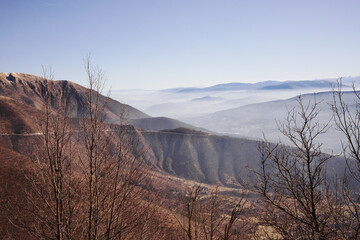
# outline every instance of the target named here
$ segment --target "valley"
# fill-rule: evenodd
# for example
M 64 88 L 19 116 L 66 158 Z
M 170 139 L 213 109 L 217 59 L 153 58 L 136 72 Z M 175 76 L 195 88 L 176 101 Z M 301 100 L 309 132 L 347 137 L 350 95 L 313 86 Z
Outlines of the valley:
M 95 0 L 0 0 L 0 49 L 0 240 L 360 240 L 360 30 L 360 1 L 322 0 L 289 1 L 285 0 L 231 0 L 227 1 L 209 0 L 184 1 L 174 0 L 101 1 Z
M 146 224 L 163 224 L 162 221 L 168 222 L 153 236 L 168 236 L 179 237 L 184 227 L 181 223 L 187 216 L 182 204 L 208 204 L 212 201 L 220 201 L 223 207 L 218 207 L 217 211 L 227 215 L 232 207 L 239 212 L 237 224 L 233 228 L 239 230 L 245 227 L 242 233 L 250 239 L 255 234 L 259 240 L 274 230 L 260 230 L 267 225 L 259 224 L 263 219 L 256 216 L 267 211 L 260 205 L 261 193 L 256 190 L 261 178 L 262 165 L 266 159 L 261 149 L 262 131 L 269 140 L 267 147 L 287 152 L 297 151 L 296 146 L 279 146 L 275 143 L 278 138 L 275 119 L 286 119 L 287 109 L 296 109 L 298 102 L 295 98 L 250 104 L 194 118 L 185 118 L 181 121 L 166 117 L 153 117 L 129 105 L 124 104 L 103 95 L 95 95 L 99 101 L 104 103 L 98 123 L 102 130 L 97 137 L 108 144 L 102 151 L 110 159 L 116 156 L 116 146 L 122 146 L 126 158 L 133 159 L 129 166 L 119 166 L 118 170 L 136 166 L 132 174 L 140 174 L 141 179 L 133 179 L 139 183 L 129 185 L 138 194 L 137 207 L 149 203 L 154 214 Z M 47 137 L 62 129 L 55 128 L 45 135 L 42 121 L 47 109 L 51 109 L 51 115 L 62 118 L 65 113 L 69 114 L 67 129 L 63 134 L 71 133 L 69 140 L 76 157 L 70 164 L 76 169 L 69 177 L 82 179 L 82 162 L 87 153 L 86 142 L 86 131 L 92 131 L 87 125 L 91 126 L 94 102 L 89 102 L 88 94 L 93 91 L 69 81 L 54 81 L 33 75 L 12 73 L 0 75 L 0 157 L 2 164 L 0 171 L 0 180 L 6 183 L 0 192 L 3 199 L 11 196 L 11 202 L 22 204 L 29 204 L 27 194 L 21 185 L 27 186 L 29 174 L 38 174 L 42 167 L 33 172 L 37 167 L 37 161 L 46 156 Z M 331 181 L 345 173 L 346 163 L 342 157 L 323 153 L 315 156 L 326 159 L 326 173 L 323 177 Z M 323 125 L 331 116 L 332 112 L 328 105 L 332 97 L 332 92 L 302 95 L 305 104 L 316 98 L 322 111 L 316 116 Z M 315 139 L 324 145 L 324 149 L 340 151 L 334 137 L 336 133 L 332 128 L 322 137 Z M 7 215 L 2 220 L 0 234 L 15 237 L 27 236 L 26 231 L 14 232 L 16 225 L 7 227 L 11 218 Z M 214 211 L 210 209 L 198 209 L 198 218 L 193 224 L 200 224 L 207 211 Z M 351 92 L 344 92 L 343 100 L 350 103 L 355 99 Z M 13 209 L 15 207 L 6 201 L 0 206 L 5 214 L 5 208 Z M 198 101 L 215 101 L 223 98 L 204 97 Z M 195 194 L 193 200 L 186 202 L 186 194 Z M 355 111 L 357 105 L 349 105 L 349 111 Z M 224 217 L 218 224 L 224 225 L 228 217 Z M 202 89 L 185 90 L 202 93 Z M 270 174 L 278 174 L 274 168 Z M 357 187 L 356 183 L 350 183 L 351 187 Z M 272 150 L 266 153 L 271 158 Z M 138 234 L 133 231 L 127 234 Z M 33 188 L 28 186 L 26 191 Z M 63 105 L 63 110 L 58 108 Z

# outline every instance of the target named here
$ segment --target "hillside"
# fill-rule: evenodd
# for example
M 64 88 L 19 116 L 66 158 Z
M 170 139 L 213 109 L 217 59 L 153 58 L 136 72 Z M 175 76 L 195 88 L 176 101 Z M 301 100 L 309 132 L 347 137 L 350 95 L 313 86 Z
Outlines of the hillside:
M 193 129 L 207 131 L 207 130 L 196 127 L 177 120 L 165 117 L 154 117 L 150 118 L 140 118 L 131 120 L 130 123 L 139 128 L 146 130 L 151 130 L 155 131 L 169 129 L 173 129 L 182 127 L 183 128 Z
M 201 126 L 212 131 L 219 132 L 226 134 L 238 134 L 242 136 L 246 136 L 252 138 L 262 139 L 264 133 L 268 138 L 269 140 L 276 141 L 282 137 L 278 130 L 277 122 L 281 122 L 285 120 L 287 115 L 287 112 L 298 107 L 297 97 L 293 97 L 285 100 L 280 100 L 254 104 L 252 104 L 213 113 L 194 118 L 182 119 L 185 121 L 196 126 Z M 319 108 L 321 110 L 318 119 L 324 124 L 328 122 L 333 116 L 332 110 L 331 110 L 329 105 L 332 101 L 332 92 L 321 92 L 319 93 L 302 95 L 304 104 L 313 103 L 315 100 L 320 103 Z M 340 153 L 342 147 L 340 141 L 342 135 L 335 128 L 333 125 L 325 135 L 320 136 L 319 141 L 323 142 L 325 149 L 328 152 Z M 348 103 L 351 110 L 355 109 L 354 94 L 351 92 L 344 92 L 344 101 Z
M 156 160 L 159 170 L 184 178 L 209 183 L 220 183 L 227 184 L 238 174 L 237 169 L 233 171 L 231 166 L 240 164 L 244 165 L 255 157 L 239 157 L 238 152 L 233 150 L 243 149 L 236 146 L 239 140 L 225 137 L 207 135 L 203 130 L 170 118 L 151 118 L 130 106 L 122 104 L 109 98 L 106 110 L 108 122 L 115 123 L 123 105 L 128 111 L 128 115 L 134 118 L 128 120 L 137 127 L 144 129 L 143 134 L 145 141 Z M 86 88 L 67 81 L 49 81 L 32 75 L 22 74 L 2 74 L 0 85 L 0 121 L 1 125 L 0 134 L 0 145 L 17 152 L 29 155 L 37 151 L 37 146 L 42 144 L 38 126 L 38 117 L 42 114 L 45 86 L 49 84 L 52 88 L 52 95 L 55 101 L 62 91 L 67 100 L 67 104 L 72 106 L 74 119 L 84 116 L 86 97 Z M 218 167 L 213 167 L 214 162 L 221 163 Z M 256 142 L 252 142 L 253 149 L 256 150 Z M 191 154 L 195 151 L 199 151 L 195 157 Z M 181 150 L 177 149 L 177 145 L 184 146 Z M 164 153 L 167 157 L 161 156 L 160 152 Z M 194 169 L 198 169 L 195 174 Z
M 0 238 L 5 240 L 8 235 L 14 237 L 8 239 L 34 239 L 29 237 L 26 233 L 17 227 L 7 221 L 11 214 L 17 214 L 13 212 L 10 213 L 5 207 L 5 200 L 12 201 L 16 201 L 20 199 L 24 198 L 24 191 L 18 191 L 26 186 L 26 181 L 25 177 L 26 169 L 30 168 L 30 163 L 29 158 L 22 154 L 20 154 L 5 147 L 4 148 L 0 141 L 0 181 L 2 184 L 0 190 L 0 210 L 1 214 L 0 221 Z
M 321 80 L 291 81 L 269 81 L 254 83 L 228 83 L 220 84 L 208 87 L 188 88 L 181 88 L 158 90 L 117 90 L 112 95 L 115 99 L 119 99 L 139 108 L 152 116 L 158 117 L 163 116 L 177 119 L 182 121 L 188 118 L 195 118 L 214 113 L 220 111 L 232 109 L 251 104 L 292 98 L 300 94 L 305 94 L 317 92 L 331 91 L 334 84 L 336 84 L 337 79 L 325 79 Z M 358 84 L 360 77 L 354 78 L 347 77 L 342 79 L 344 90 L 351 90 L 352 83 Z
M 237 175 L 246 177 L 244 165 L 245 166 L 252 162 L 257 162 L 258 156 L 252 152 L 256 152 L 257 144 L 255 141 L 244 140 L 222 136 L 214 136 L 198 130 L 190 130 L 191 126 L 172 119 L 164 118 L 147 118 L 143 119 L 131 120 L 134 125 L 144 129 L 142 132 L 145 142 L 149 147 L 150 155 L 154 156 L 158 169 L 178 177 L 213 184 L 222 184 L 229 185 L 236 180 Z M 14 91 L 11 97 L 0 97 L 0 121 L 1 125 L 0 134 L 0 146 L 4 147 L 23 154 L 31 155 L 37 151 L 37 146 L 42 145 L 42 139 L 39 133 L 37 116 L 41 115 L 43 112 L 27 102 L 19 101 L 19 98 Z M 40 107 L 42 98 L 38 97 L 39 105 Z
M 101 207 L 106 212 L 116 206 L 123 206 L 116 212 L 126 224 L 135 223 L 130 229 L 137 229 L 144 225 L 159 235 L 149 234 L 143 239 L 179 239 L 183 236 L 182 229 L 178 224 L 186 217 L 186 209 L 189 205 L 188 199 L 190 189 L 199 189 L 199 204 L 205 206 L 203 216 L 210 216 L 206 210 L 216 194 L 222 202 L 217 209 L 219 216 L 225 216 L 220 226 L 225 228 L 227 219 L 231 219 L 233 210 L 238 208 L 240 203 L 244 201 L 236 228 L 245 225 L 252 226 L 261 219 L 263 210 L 258 208 L 259 196 L 251 191 L 246 195 L 243 187 L 248 183 L 255 183 L 256 177 L 252 170 L 259 171 L 260 155 L 257 141 L 213 134 L 169 118 L 151 118 L 130 106 L 108 99 L 105 109 L 106 122 L 101 128 L 88 124 L 95 129 L 95 133 L 87 130 L 86 98 L 87 89 L 66 81 L 55 81 L 22 79 L 23 75 L 10 75 L 1 84 L 0 110 L 0 180 L 3 184 L 0 188 L 0 203 L 0 238 L 21 239 L 39 239 L 39 237 L 30 238 L 26 232 L 20 230 L 11 223 L 19 219 L 29 226 L 51 220 L 53 207 L 47 203 L 52 200 L 54 176 L 50 174 L 61 172 L 52 168 L 54 156 L 59 157 L 53 151 L 65 145 L 67 149 L 61 154 L 62 166 L 61 176 L 66 176 L 61 182 L 66 190 L 65 204 L 78 207 L 71 219 L 80 222 L 85 222 L 87 207 L 91 186 L 100 186 L 101 191 L 96 192 L 102 198 Z M 51 137 L 49 148 L 45 147 L 46 138 L 40 134 L 38 119 L 46 114 L 43 110 L 45 88 L 50 85 L 51 102 L 56 103 L 60 96 L 66 97 L 66 108 L 75 109 L 72 113 L 71 130 L 64 133 L 71 133 L 64 143 Z M 325 176 L 333 180 L 334 176 L 343 176 L 345 164 L 343 159 L 334 156 L 327 164 Z M 133 118 L 123 125 L 117 125 L 115 120 L 120 117 L 121 108 L 125 108 Z M 47 136 L 62 137 L 64 125 L 59 128 L 53 127 Z M 251 231 L 237 234 L 248 240 Z M 72 232 L 72 236 L 82 236 L 83 231 Z M 128 235 L 130 239 L 141 239 L 140 235 Z M 95 179 L 99 179 L 96 185 L 87 186 Z M 95 176 L 89 168 L 99 170 Z M 94 149 L 99 152 L 96 158 L 92 154 Z M 131 230 L 126 234 L 136 234 L 136 230 Z M 115 197 L 113 201 L 107 201 L 109 196 Z M 79 129 L 79 120 L 85 124 Z M 276 175 L 276 169 L 268 174 Z M 98 163 L 92 166 L 94 158 Z M 82 228 L 86 229 L 87 225 L 82 223 Z M 74 237 L 74 239 L 83 239 L 83 237 Z
M 155 157 L 156 163 L 159 168 L 175 176 L 183 178 L 211 184 L 219 184 L 227 186 L 238 186 L 239 183 L 253 182 L 256 179 L 251 170 L 258 170 L 261 157 L 258 148 L 258 141 L 225 136 L 218 136 L 196 131 L 183 129 L 155 132 L 142 132 L 143 136 L 150 147 L 152 153 Z M 333 174 L 342 175 L 345 164 L 342 158 L 333 157 L 327 166 L 329 177 L 334 176 Z
M 245 180 L 248 176 L 246 166 L 256 168 L 260 156 L 257 150 L 257 142 L 250 140 L 211 135 L 195 132 L 179 132 L 163 131 L 161 132 L 143 132 L 143 135 L 155 156 L 156 160 L 157 166 L 167 172 L 176 176 L 207 183 L 216 184 L 233 185 L 239 180 Z
M 66 100 L 67 107 L 72 109 L 72 117 L 77 118 L 82 117 L 87 115 L 86 110 L 87 89 L 79 85 L 66 80 L 54 81 L 50 81 L 37 76 L 20 73 L 9 73 L 11 74 L 0 73 L 0 96 L 9 97 L 19 102 L 22 102 L 41 111 L 43 104 L 45 91 L 46 87 L 51 89 L 51 96 L 53 100 L 62 93 Z M 108 100 L 107 106 L 105 110 L 107 120 L 111 122 L 116 122 L 119 118 L 122 110 L 124 110 L 128 119 L 146 118 L 148 115 L 128 105 L 119 103 L 118 101 L 102 96 L 102 101 Z
M 114 124 L 123 105 L 127 109 L 132 118 L 129 122 L 142 129 L 144 144 L 149 146 L 149 155 L 154 157 L 158 170 L 183 178 L 213 184 L 219 184 L 231 186 L 239 180 L 247 180 L 249 175 L 247 167 L 257 168 L 260 158 L 257 148 L 258 141 L 210 134 L 192 126 L 169 118 L 150 118 L 145 114 L 127 105 L 122 104 L 110 98 L 106 109 L 107 119 Z M 1 94 L 0 101 L 0 121 L 1 125 L 0 132 L 0 145 L 20 153 L 28 154 L 34 152 L 41 140 L 37 127 L 37 118 L 42 112 L 43 97 L 42 93 L 46 84 L 51 84 L 55 88 L 53 95 L 55 99 L 61 90 L 68 99 L 68 103 L 74 106 L 77 110 L 73 112 L 73 118 L 83 116 L 86 88 L 67 81 L 49 81 L 30 75 L 20 74 L 3 75 L 0 83 Z M 228 118 L 233 121 L 237 121 L 238 125 L 249 131 L 259 121 L 263 121 L 263 124 L 269 124 L 274 114 L 278 117 L 283 116 L 278 112 L 283 101 L 267 103 L 264 107 L 262 104 L 252 105 L 237 109 L 212 115 L 221 119 L 214 118 L 204 119 L 215 125 L 202 125 L 224 127 L 228 126 L 221 120 Z M 266 111 L 274 111 L 273 115 Z M 294 99 L 290 102 L 295 103 Z M 237 114 L 246 114 L 240 116 Z

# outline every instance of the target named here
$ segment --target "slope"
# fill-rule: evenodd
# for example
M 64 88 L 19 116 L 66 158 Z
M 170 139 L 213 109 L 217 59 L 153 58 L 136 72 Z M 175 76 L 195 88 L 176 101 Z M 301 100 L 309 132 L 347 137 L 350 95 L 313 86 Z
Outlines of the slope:
M 51 99 L 53 104 L 55 104 L 54 99 L 60 96 L 60 92 L 65 99 L 67 107 L 71 109 L 72 113 L 72 117 L 79 118 L 87 115 L 86 110 L 87 95 L 88 91 L 86 88 L 66 80 L 56 81 L 50 81 L 40 77 L 32 75 L 20 73 L 9 73 L 11 74 L 0 73 L 0 95 L 3 96 L 12 98 L 17 101 L 25 103 L 30 106 L 40 110 L 42 109 L 45 96 L 45 89 L 47 88 L 51 89 Z M 107 120 L 110 122 L 116 122 L 124 110 L 128 119 L 145 118 L 150 116 L 128 105 L 119 103 L 118 101 L 102 96 L 100 101 L 108 101 L 105 111 Z
M 298 108 L 297 96 L 286 100 L 281 100 L 247 105 L 214 113 L 196 118 L 191 118 L 184 120 L 187 122 L 196 126 L 201 126 L 210 130 L 227 134 L 236 134 L 249 137 L 249 138 L 262 139 L 264 133 L 270 140 L 277 141 L 281 136 L 278 130 L 278 124 L 286 119 L 288 111 Z M 324 124 L 328 122 L 332 119 L 333 114 L 329 104 L 332 100 L 332 92 L 322 92 L 318 93 L 302 95 L 303 101 L 306 105 L 315 101 L 320 102 L 319 109 L 321 109 L 318 119 Z M 319 141 L 324 142 L 324 146 L 328 152 L 333 151 L 338 154 L 341 150 L 341 145 L 340 140 L 342 135 L 332 126 L 327 133 L 319 138 Z M 355 108 L 354 95 L 352 92 L 344 92 L 344 100 L 348 103 L 350 108 Z
M 149 156 L 154 158 L 158 171 L 187 179 L 213 184 L 219 184 L 233 186 L 240 180 L 250 180 L 247 167 L 256 168 L 260 160 L 256 141 L 223 136 L 212 135 L 203 131 L 189 130 L 191 126 L 165 118 L 142 118 L 132 121 L 143 129 L 142 134 L 144 144 L 148 146 Z M 0 146 L 4 147 L 23 154 L 30 155 L 35 152 L 42 140 L 38 134 L 37 125 L 37 118 L 42 112 L 44 85 L 49 84 L 55 87 L 52 93 L 55 101 L 62 93 L 68 100 L 69 105 L 73 104 L 77 110 L 72 113 L 74 118 L 84 115 L 86 88 L 66 81 L 49 81 L 32 76 L 28 79 L 24 79 L 27 75 L 15 75 L 10 74 L 2 80 L 0 96 L 5 93 L 0 99 L 0 117 L 1 127 Z M 122 107 L 121 103 L 108 99 L 111 107 L 107 106 L 106 111 L 107 116 L 110 121 L 118 117 L 115 106 Z M 135 111 L 129 106 L 125 106 L 132 111 L 133 116 L 139 115 L 143 116 L 141 112 Z M 265 105 L 269 109 L 276 109 L 278 102 L 272 102 L 273 106 Z M 173 130 L 162 130 L 165 128 L 172 128 Z M 15 78 L 8 80 L 11 75 Z M 244 127 L 252 126 L 247 123 Z M 264 114 L 264 110 L 259 112 Z

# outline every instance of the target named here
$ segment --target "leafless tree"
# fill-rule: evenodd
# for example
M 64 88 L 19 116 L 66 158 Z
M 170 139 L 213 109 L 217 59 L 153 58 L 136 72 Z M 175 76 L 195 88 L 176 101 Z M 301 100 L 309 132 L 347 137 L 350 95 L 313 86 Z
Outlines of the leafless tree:
M 360 96 L 354 85 L 352 93 L 345 93 L 342 89 L 342 82 L 340 78 L 333 90 L 333 100 L 330 105 L 334 115 L 334 120 L 338 130 L 343 133 L 345 140 L 342 144 L 343 150 L 343 155 L 347 164 L 347 173 L 337 184 L 334 199 L 337 204 L 332 208 L 334 221 L 338 227 L 338 231 L 342 239 L 358 239 L 360 236 L 360 193 L 356 190 L 360 183 Z M 350 102 L 346 100 L 345 94 L 353 97 Z
M 15 212 L 10 220 L 17 226 L 25 230 L 38 239 L 153 239 L 161 235 L 161 229 L 153 227 L 155 223 L 159 223 L 161 218 L 155 219 L 158 213 L 159 201 L 155 203 L 156 194 L 150 191 L 152 180 L 152 160 L 147 154 L 147 149 L 140 132 L 134 127 L 126 122 L 124 109 L 117 124 L 106 122 L 106 106 L 108 98 L 101 95 L 104 84 L 104 74 L 100 68 L 92 65 L 89 57 L 85 61 L 85 67 L 89 84 L 85 105 L 86 111 L 81 119 L 72 119 L 69 99 L 65 96 L 62 88 L 56 87 L 53 81 L 52 72 L 44 68 L 45 85 L 42 91 L 44 102 L 43 114 L 39 118 L 39 130 L 43 140 L 43 146 L 39 146 L 39 152 L 32 162 L 32 169 L 26 175 L 26 181 L 23 188 L 25 198 L 13 204 L 10 210 Z
M 221 239 L 225 240 L 232 239 L 250 239 L 250 230 L 246 228 L 246 231 L 243 231 L 245 226 L 250 226 L 249 222 L 240 222 L 238 221 L 246 208 L 247 201 L 244 197 L 240 197 L 230 200 L 226 200 L 220 195 L 218 187 L 210 193 L 210 197 L 202 192 L 203 188 L 200 184 L 194 186 L 184 196 L 182 208 L 183 218 L 177 217 L 176 218 L 187 239 L 208 239 L 206 240 Z
M 191 190 L 187 192 L 183 200 L 183 206 L 185 207 L 184 212 L 185 212 L 185 216 L 182 221 L 178 218 L 176 218 L 180 226 L 189 240 L 194 239 L 198 239 L 199 229 L 200 224 L 199 223 L 197 217 L 198 219 L 199 210 L 197 209 L 201 206 L 199 206 L 199 201 L 201 189 L 201 185 L 200 184 L 198 185 L 194 185 Z
M 91 64 L 89 56 L 84 62 L 88 82 L 87 105 L 86 115 L 82 118 L 80 130 L 81 141 L 83 142 L 85 153 L 84 155 L 79 155 L 79 161 L 82 167 L 83 173 L 86 178 L 85 182 L 87 186 L 87 190 L 86 192 L 88 196 L 86 201 L 87 207 L 87 228 L 84 233 L 87 239 L 98 239 L 100 218 L 100 191 L 102 191 L 101 186 L 101 176 L 106 173 L 103 170 L 105 161 L 109 158 L 109 154 L 107 150 L 110 141 L 109 134 L 106 133 L 105 112 L 106 102 L 102 101 L 101 94 L 104 82 L 104 74 L 100 68 L 94 67 Z
M 90 58 L 86 58 L 85 65 L 89 83 L 88 94 L 87 110 L 88 117 L 83 119 L 81 123 L 81 140 L 84 144 L 85 154 L 80 156 L 80 160 L 86 183 L 87 205 L 87 216 L 85 220 L 87 227 L 84 231 L 84 236 L 88 239 L 126 239 L 135 237 L 139 239 L 145 235 L 146 224 L 145 219 L 150 219 L 149 214 L 154 209 L 150 198 L 146 199 L 146 186 L 151 180 L 150 162 L 148 158 L 146 148 L 142 141 L 141 133 L 134 127 L 126 123 L 124 110 L 119 118 L 119 123 L 114 126 L 105 121 L 107 100 L 101 94 L 104 83 L 104 74 L 98 67 L 91 65 Z
M 246 205 L 248 202 L 245 197 L 241 197 L 233 206 L 227 222 L 226 221 L 225 228 L 223 234 L 223 240 L 227 240 L 231 239 L 235 237 L 239 240 L 239 237 L 243 239 L 249 238 L 253 231 L 249 228 L 254 224 L 249 222 L 245 221 L 240 224 L 236 224 L 236 221 L 239 220 L 244 213 L 245 208 L 246 210 Z M 246 215 L 245 217 L 242 218 L 246 218 Z
M 316 99 L 312 102 L 304 103 L 302 97 L 298 97 L 299 110 L 293 109 L 289 111 L 286 121 L 279 124 L 280 131 L 291 143 L 293 147 L 289 147 L 281 143 L 273 144 L 264 139 L 264 142 L 259 143 L 259 150 L 262 157 L 259 170 L 255 172 L 257 178 L 257 182 L 254 186 L 254 190 L 261 195 L 264 205 L 264 210 L 265 214 L 262 220 L 264 224 L 271 227 L 272 231 L 286 239 L 328 239 L 334 236 L 329 219 L 330 217 L 330 212 L 326 206 L 326 194 L 328 191 L 325 174 L 325 165 L 331 157 L 322 153 L 321 148 L 322 144 L 317 142 L 317 138 L 328 130 L 330 123 L 322 124 L 316 119 L 320 111 L 318 108 L 319 103 Z M 271 238 L 271 233 L 267 236 Z
M 75 150 L 73 146 L 73 131 L 70 119 L 69 112 L 64 109 L 66 104 L 61 90 L 53 88 L 52 82 L 53 76 L 52 69 L 43 67 L 43 75 L 45 85 L 43 91 L 44 104 L 43 111 L 43 115 L 38 116 L 38 123 L 39 131 L 43 141 L 43 145 L 39 146 L 39 150 L 36 156 L 32 156 L 32 168 L 25 176 L 26 181 L 23 186 L 24 199 L 12 202 L 8 210 L 13 211 L 11 221 L 15 225 L 25 230 L 36 238 L 43 239 L 72 239 L 77 229 L 76 223 L 73 216 L 77 214 L 78 201 L 77 188 L 80 186 L 76 182 L 73 172 L 73 162 Z
M 219 190 L 217 186 L 216 189 L 210 194 L 210 198 L 206 201 L 203 204 L 202 214 L 201 221 L 202 228 L 205 239 L 209 239 L 213 240 L 218 234 L 222 228 L 226 217 L 222 214 L 222 207 L 223 202 L 221 198 L 219 196 Z

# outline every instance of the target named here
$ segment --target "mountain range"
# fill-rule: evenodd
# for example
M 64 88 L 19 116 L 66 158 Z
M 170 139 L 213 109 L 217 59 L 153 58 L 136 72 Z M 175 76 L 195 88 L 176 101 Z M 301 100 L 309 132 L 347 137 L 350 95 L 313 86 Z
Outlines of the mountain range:
M 256 83 L 225 83 L 207 87 L 187 88 L 178 88 L 159 90 L 131 90 L 124 91 L 118 90 L 112 91 L 111 97 L 125 102 L 153 116 L 160 117 L 168 117 L 183 120 L 187 118 L 196 118 L 224 110 L 232 109 L 250 104 L 259 103 L 277 100 L 284 100 L 302 94 L 317 92 L 331 91 L 338 79 L 324 79 L 322 80 L 290 81 L 280 82 L 282 81 L 268 81 Z M 357 86 L 360 81 L 360 77 L 346 77 L 342 79 L 344 90 L 350 90 L 353 83 Z
M 249 179 L 249 172 L 247 168 L 256 169 L 260 160 L 260 156 L 257 150 L 258 141 L 248 139 L 225 136 L 219 134 L 215 135 L 209 131 L 169 118 L 154 118 L 128 105 L 122 104 L 109 98 L 108 104 L 105 110 L 107 122 L 114 124 L 120 117 L 121 109 L 125 109 L 128 117 L 128 122 L 139 128 L 145 141 L 149 148 L 149 155 L 154 158 L 157 169 L 161 172 L 186 179 L 212 184 L 220 184 L 233 187 L 239 180 Z M 67 105 L 72 108 L 72 115 L 74 119 L 86 116 L 84 105 L 86 101 L 86 88 L 68 81 L 51 81 L 36 76 L 24 74 L 0 74 L 0 81 L 0 134 L 0 145 L 15 155 L 20 154 L 25 158 L 35 149 L 40 140 L 37 127 L 37 116 L 43 113 L 42 107 L 44 99 L 44 85 L 52 86 L 51 96 L 56 99 L 61 91 L 67 101 Z M 257 118 L 269 121 L 264 109 L 277 109 L 283 102 L 271 102 L 260 109 L 261 105 L 249 106 L 235 110 L 231 110 L 232 114 L 224 112 L 214 114 L 208 122 L 212 122 L 219 127 L 227 125 L 220 119 L 231 116 L 238 117 L 239 126 L 249 129 L 254 126 L 246 121 L 245 117 L 239 117 L 236 113 L 242 113 L 248 116 L 252 116 L 250 109 L 254 114 L 258 112 Z M 220 130 L 205 124 L 198 125 L 210 127 L 210 130 Z M 237 132 L 233 128 L 229 131 Z
M 124 104 L 105 96 L 100 96 L 101 102 L 106 102 L 104 113 L 106 124 L 103 134 L 107 136 L 107 132 L 117 127 L 125 111 L 126 120 L 125 127 L 136 134 L 137 138 L 146 151 L 146 161 L 151 167 L 152 184 L 142 186 L 160 195 L 167 205 L 163 206 L 161 201 L 157 207 L 170 227 L 174 226 L 172 217 L 171 204 L 177 205 L 181 204 L 181 197 L 186 190 L 200 183 L 202 191 L 205 191 L 201 201 L 212 194 L 210 189 L 220 189 L 223 199 L 227 201 L 224 206 L 243 196 L 242 188 L 257 181 L 253 170 L 258 171 L 260 166 L 261 156 L 258 150 L 260 140 L 228 136 L 215 132 L 223 130 L 229 133 L 238 133 L 237 129 L 243 129 L 244 135 L 254 137 L 255 128 L 263 128 L 269 135 L 274 134 L 271 123 L 274 117 L 283 118 L 284 105 L 293 108 L 296 104 L 296 98 L 257 104 L 253 104 L 212 114 L 204 117 L 192 120 L 194 125 L 166 117 L 153 117 L 129 105 Z M 24 190 L 30 182 L 28 178 L 28 173 L 37 169 L 34 165 L 37 157 L 42 154 L 44 142 L 39 126 L 39 118 L 45 115 L 44 107 L 46 98 L 50 100 L 51 107 L 55 108 L 60 99 L 64 100 L 64 107 L 71 112 L 71 126 L 76 134 L 80 121 L 86 122 L 89 115 L 87 111 L 89 89 L 69 81 L 53 81 L 32 75 L 17 73 L 0 73 L 0 181 L 5 191 L 0 191 L 0 199 L 6 199 L 0 202 L 0 212 L 6 213 L 0 220 L 0 236 L 6 236 L 9 232 L 18 239 L 28 239 L 27 235 L 8 222 L 12 213 L 6 210 L 6 202 L 18 202 L 18 199 L 24 199 Z M 340 156 L 334 156 L 326 164 L 326 177 L 333 179 L 337 176 L 343 176 L 346 163 Z M 302 96 L 305 102 L 315 98 L 322 101 L 322 109 L 332 96 L 330 92 Z M 79 142 L 74 141 L 70 147 L 79 150 L 75 153 L 80 157 L 84 150 Z M 121 139 L 114 134 L 108 134 L 111 138 L 106 143 L 112 146 Z M 253 193 L 246 197 L 253 203 L 259 202 Z M 322 120 L 328 117 L 329 111 L 324 111 L 324 115 L 320 115 Z M 195 101 L 220 100 L 206 97 Z M 352 101 L 350 95 L 345 93 L 346 101 Z M 83 173 L 75 171 L 74 177 Z M 206 126 L 210 129 L 202 128 Z
M 289 111 L 299 108 L 298 100 L 299 96 L 286 99 L 246 105 L 201 116 L 192 118 L 183 118 L 184 121 L 197 126 L 201 126 L 207 129 L 225 134 L 237 134 L 240 136 L 255 139 L 262 139 L 264 135 L 270 140 L 275 141 L 279 139 L 286 141 L 279 132 L 278 127 L 279 123 L 284 122 Z M 333 100 L 333 92 L 321 92 L 309 94 L 300 95 L 305 106 L 318 102 L 320 111 L 317 119 L 323 124 L 330 122 L 330 127 L 326 134 L 319 137 L 319 141 L 324 143 L 324 149 L 330 153 L 340 153 L 342 149 L 341 141 L 344 141 L 342 134 L 336 129 L 332 121 L 333 115 L 330 105 Z M 352 91 L 345 91 L 343 95 L 344 101 L 349 104 L 350 111 L 355 110 L 356 106 L 356 98 Z
M 199 87 L 179 88 L 165 89 L 161 91 L 166 91 L 182 93 L 191 92 L 202 92 L 225 91 L 252 90 L 270 90 L 295 89 L 318 88 L 328 88 L 332 85 L 337 82 L 337 78 L 332 79 L 312 80 L 293 81 L 287 80 L 289 81 L 279 81 L 271 80 L 254 83 L 245 83 L 235 82 L 219 84 L 207 87 Z M 350 85 L 360 79 L 360 77 L 347 77 L 341 79 L 345 85 L 349 84 Z
M 112 124 L 116 124 L 124 108 L 128 117 L 128 122 L 140 128 L 144 139 L 149 148 L 149 155 L 154 158 L 159 171 L 178 177 L 207 183 L 216 184 L 232 185 L 237 178 L 245 177 L 245 166 L 255 166 L 260 156 L 256 153 L 257 141 L 213 135 L 205 129 L 198 128 L 170 118 L 154 118 L 128 105 L 122 104 L 110 98 L 105 109 L 106 121 Z M 0 146 L 7 149 L 6 154 L 10 152 L 15 156 L 20 155 L 25 159 L 35 152 L 41 140 L 38 127 L 38 116 L 44 114 L 43 110 L 45 86 L 51 87 L 51 95 L 54 101 L 61 95 L 66 99 L 67 107 L 72 109 L 72 116 L 74 120 L 86 116 L 85 106 L 86 102 L 86 88 L 68 81 L 51 81 L 32 75 L 11 73 L 11 74 L 0 74 Z

